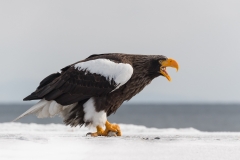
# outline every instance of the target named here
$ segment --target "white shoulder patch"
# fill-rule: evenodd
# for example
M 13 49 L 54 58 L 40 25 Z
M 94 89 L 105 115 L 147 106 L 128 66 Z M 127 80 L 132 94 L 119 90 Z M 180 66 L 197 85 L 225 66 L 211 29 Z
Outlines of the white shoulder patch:
M 94 60 L 91 60 L 86 62 L 82 62 L 75 64 L 75 68 L 81 71 L 87 71 L 91 73 L 94 73 L 99 74 L 105 77 L 106 77 L 107 80 L 110 81 L 113 79 L 118 86 L 117 88 L 118 88 L 126 83 L 131 77 L 133 73 L 133 69 L 131 65 L 129 64 L 121 63 L 117 63 L 110 61 L 112 60 L 104 59 L 98 59 Z

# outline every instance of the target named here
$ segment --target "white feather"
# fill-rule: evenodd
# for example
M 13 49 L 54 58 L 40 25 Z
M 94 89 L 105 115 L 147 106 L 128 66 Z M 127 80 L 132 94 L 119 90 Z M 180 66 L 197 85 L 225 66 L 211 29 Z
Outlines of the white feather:
M 12 121 L 16 121 L 21 118 L 29 114 L 36 114 L 37 117 L 40 118 L 52 117 L 56 115 L 61 115 L 64 119 L 65 117 L 70 112 L 68 111 L 78 103 L 70 104 L 72 105 L 63 106 L 59 104 L 55 101 L 48 101 L 44 99 L 42 99 L 36 104 L 21 115 Z
M 44 106 L 44 105 L 48 102 L 44 100 L 40 100 L 39 102 L 25 112 L 21 115 L 12 121 L 16 121 L 21 118 L 29 114 L 34 113 L 36 112 Z
M 92 98 L 91 97 L 88 101 L 83 104 L 84 109 L 83 109 L 85 113 L 84 117 L 84 121 L 87 122 L 91 122 L 92 127 L 100 126 L 104 126 L 107 120 L 106 112 L 104 111 L 97 112 L 94 105 L 94 99 Z
M 70 111 L 77 103 L 76 103 L 69 105 L 63 106 L 54 101 L 48 101 L 44 99 L 42 99 L 36 104 L 21 115 L 14 120 L 12 121 L 16 121 L 21 118 L 29 114 L 36 114 L 37 117 L 40 118 L 52 117 L 56 115 L 60 115 L 61 117 L 66 118 L 68 115 Z M 100 126 L 104 126 L 107 120 L 107 116 L 105 111 L 103 111 L 97 112 L 94 103 L 94 98 L 90 98 L 88 101 L 83 104 L 83 111 L 85 112 L 84 119 L 85 122 L 91 122 L 91 126 L 93 127 Z
M 49 109 L 50 117 L 51 117 L 55 116 L 59 111 L 60 113 L 60 107 L 58 103 L 54 101 L 51 101 L 51 103 L 49 107 Z
M 44 106 L 41 112 L 42 112 L 42 118 L 45 118 L 50 117 L 49 108 L 49 104 L 48 104 Z
M 44 117 L 42 113 L 42 109 L 44 108 L 41 108 L 41 110 L 40 108 L 38 112 L 37 110 L 36 116 L 39 118 L 44 118 Z
M 103 76 L 109 81 L 110 81 L 113 79 L 118 86 L 116 89 L 125 84 L 131 77 L 133 73 L 133 69 L 131 65 L 130 64 L 120 63 L 116 63 L 111 61 L 107 59 L 95 59 L 97 60 L 92 60 L 75 64 L 75 68 L 81 71 L 86 71 L 87 74 L 87 72 L 99 74 Z

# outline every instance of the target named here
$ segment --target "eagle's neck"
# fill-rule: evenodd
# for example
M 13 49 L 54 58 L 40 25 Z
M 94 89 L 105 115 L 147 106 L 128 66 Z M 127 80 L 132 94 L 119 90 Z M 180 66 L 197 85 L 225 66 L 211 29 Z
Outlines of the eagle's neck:
M 132 59 L 132 64 L 134 71 L 134 75 L 132 76 L 141 77 L 145 79 L 145 81 L 150 83 L 153 79 L 159 76 L 160 76 L 159 72 L 153 71 L 149 68 L 151 68 L 152 61 L 151 63 L 152 59 L 149 57 L 151 56 L 145 55 L 140 55 L 133 58 L 135 59 Z
M 123 101 L 128 100 L 129 100 L 134 96 L 144 89 L 144 87 L 151 83 L 152 80 L 158 76 L 160 75 L 158 74 L 152 73 L 149 71 L 150 65 L 151 64 L 150 61 L 149 56 L 144 55 L 141 55 L 137 56 L 131 57 L 132 59 L 128 58 L 131 60 L 133 69 L 133 73 L 131 79 L 121 88 L 120 89 L 122 94 L 124 98 Z

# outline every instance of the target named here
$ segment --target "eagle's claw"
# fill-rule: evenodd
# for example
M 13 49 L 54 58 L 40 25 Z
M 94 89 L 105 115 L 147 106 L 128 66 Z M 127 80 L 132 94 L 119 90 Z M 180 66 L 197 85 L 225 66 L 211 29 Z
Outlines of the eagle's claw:
M 92 137 L 96 137 L 101 135 L 98 135 L 97 131 L 96 133 L 92 133 L 90 132 L 85 135 L 88 136 L 90 135 Z
M 95 127 L 97 128 L 97 132 L 93 133 L 90 132 L 86 134 L 86 136 L 91 135 L 92 137 L 103 136 L 121 136 L 121 132 L 120 127 L 116 124 L 112 124 L 107 121 L 105 124 L 106 129 L 105 130 L 101 129 L 103 128 L 99 126 Z

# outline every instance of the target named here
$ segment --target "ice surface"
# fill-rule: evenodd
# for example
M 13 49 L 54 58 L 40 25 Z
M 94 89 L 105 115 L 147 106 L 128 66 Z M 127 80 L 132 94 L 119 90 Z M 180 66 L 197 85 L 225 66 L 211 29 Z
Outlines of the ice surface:
M 126 159 L 141 159 L 180 160 L 184 159 L 189 160 L 218 160 L 225 159 L 236 160 L 240 158 L 240 132 L 202 132 L 192 128 L 180 129 L 165 129 L 147 128 L 143 126 L 129 125 L 120 124 L 122 131 L 123 137 L 96 137 L 98 138 L 86 137 L 85 134 L 90 130 L 87 128 L 73 128 L 59 124 L 51 124 L 47 125 L 12 123 L 0 123 L 0 160 L 10 160 L 14 159 L 19 160 L 26 160 L 30 159 L 37 160 L 39 159 L 44 160 L 52 159 L 61 160 L 78 160 L 85 159 L 89 160 L 94 159 L 110 159 L 112 160 L 117 159 L 121 160 Z

